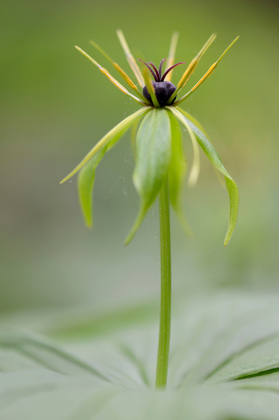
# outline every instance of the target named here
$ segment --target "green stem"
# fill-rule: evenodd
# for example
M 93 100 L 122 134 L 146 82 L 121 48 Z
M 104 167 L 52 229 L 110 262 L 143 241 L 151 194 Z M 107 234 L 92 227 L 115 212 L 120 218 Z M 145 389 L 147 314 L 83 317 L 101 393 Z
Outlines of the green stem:
M 161 293 L 160 316 L 159 341 L 158 346 L 156 382 L 156 388 L 165 388 L 167 383 L 168 364 L 169 356 L 170 337 L 171 319 L 171 256 L 170 233 L 169 201 L 168 190 L 168 180 L 166 180 L 163 185 L 160 192 L 159 197 L 160 232 L 161 264 Z

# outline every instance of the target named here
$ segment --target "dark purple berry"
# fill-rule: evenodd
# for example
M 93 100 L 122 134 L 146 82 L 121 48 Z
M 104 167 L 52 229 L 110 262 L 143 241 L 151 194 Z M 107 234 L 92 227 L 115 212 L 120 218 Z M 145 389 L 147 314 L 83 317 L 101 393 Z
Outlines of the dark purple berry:
M 184 63 L 179 63 L 175 64 L 166 70 L 162 76 L 162 67 L 165 60 L 163 59 L 160 64 L 158 70 L 152 62 L 147 63 L 140 59 L 138 60 L 144 63 L 151 73 L 154 79 L 152 82 L 153 88 L 154 86 L 155 95 L 157 99 L 160 106 L 163 107 L 167 105 L 171 105 L 175 101 L 176 97 L 173 98 L 172 103 L 168 104 L 169 99 L 176 90 L 176 86 L 172 83 L 164 80 L 167 75 L 172 69 L 178 65 Z M 143 86 L 143 94 L 146 99 L 154 106 L 151 96 L 146 86 Z
M 168 101 L 172 94 L 175 92 L 176 88 L 174 84 L 168 81 L 164 81 L 160 82 L 152 81 L 152 85 L 153 85 L 155 91 L 155 95 L 161 107 L 162 107 L 168 104 Z M 154 105 L 151 98 L 146 86 L 144 86 L 143 90 L 143 94 L 145 98 L 147 98 L 149 102 L 153 105 Z M 175 97 L 172 102 L 173 103 L 176 97 Z

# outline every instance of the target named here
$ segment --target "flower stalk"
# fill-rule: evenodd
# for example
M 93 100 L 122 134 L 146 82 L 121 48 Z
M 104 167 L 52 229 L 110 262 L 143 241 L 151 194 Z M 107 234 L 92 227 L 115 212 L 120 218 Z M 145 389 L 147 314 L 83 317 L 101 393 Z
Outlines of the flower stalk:
M 163 184 L 159 194 L 159 208 L 160 230 L 160 242 L 161 264 L 161 289 L 160 312 L 159 338 L 158 345 L 157 361 L 156 382 L 156 388 L 165 388 L 167 383 L 168 366 L 170 342 L 171 322 L 171 251 L 170 228 L 169 202 L 168 185 L 168 181 L 166 180 Z

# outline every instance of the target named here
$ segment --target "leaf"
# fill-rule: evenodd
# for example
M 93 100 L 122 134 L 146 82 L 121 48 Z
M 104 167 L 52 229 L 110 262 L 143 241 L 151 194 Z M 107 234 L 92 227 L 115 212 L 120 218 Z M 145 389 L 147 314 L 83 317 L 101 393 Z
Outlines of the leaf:
M 70 317 L 69 315 L 61 324 L 55 325 L 50 329 L 48 329 L 48 333 L 53 337 L 57 339 L 82 341 L 90 337 L 107 336 L 122 330 L 124 328 L 135 327 L 149 324 L 156 320 L 158 310 L 156 302 L 153 299 L 149 302 L 144 302 L 140 304 L 126 307 L 126 306 L 115 309 L 105 310 L 100 311 L 80 316 L 75 313 Z
M 118 141 L 131 126 L 135 122 L 140 118 L 146 113 L 150 111 L 150 107 L 146 107 L 137 111 L 129 116 L 123 120 L 106 134 L 87 154 L 82 160 L 60 183 L 63 183 L 69 179 L 74 175 L 98 152 L 104 147 L 108 145 L 112 141 L 114 145 Z
M 105 155 L 107 149 L 107 145 L 98 152 L 96 154 L 80 171 L 78 175 L 78 190 L 79 200 L 86 226 L 90 228 L 93 226 L 92 206 L 93 196 L 92 198 L 93 185 L 94 187 L 95 172 L 96 168 L 104 155 Z
M 182 142 L 182 135 L 180 127 L 178 122 L 174 116 L 170 111 L 169 114 L 171 125 L 171 137 L 172 151 L 170 164 L 169 169 L 169 191 L 170 201 L 185 232 L 189 234 L 191 230 L 185 217 L 183 211 L 181 199 L 182 191 L 187 170 L 187 166 L 184 153 Z
M 168 388 L 164 391 L 157 391 L 153 389 L 157 342 L 157 317 L 155 312 L 146 326 L 146 317 L 141 324 L 141 312 L 144 319 L 146 305 L 139 309 L 134 323 L 122 317 L 122 328 L 120 319 L 115 333 L 110 329 L 101 336 L 94 328 L 81 338 L 77 335 L 65 337 L 62 332 L 63 339 L 55 341 L 16 331 L 0 334 L 0 418 L 4 420 L 47 420 L 51 418 L 62 420 L 105 420 L 109 419 L 138 420 L 170 419 L 183 420 L 188 417 L 197 420 L 278 420 L 279 404 L 279 364 L 278 347 L 279 343 L 278 308 L 278 296 L 233 292 L 186 299 L 180 291 L 175 300 Z M 92 326 L 99 320 L 92 319 Z M 117 314 L 111 314 L 111 322 Z M 73 322 L 69 319 L 69 330 Z
M 194 133 L 197 140 L 200 146 L 201 147 L 211 163 L 216 169 L 224 175 L 229 196 L 230 200 L 230 213 L 228 226 L 226 235 L 224 243 L 224 246 L 227 246 L 230 240 L 236 224 L 238 212 L 239 199 L 239 195 L 237 186 L 235 182 L 227 171 L 222 162 L 220 157 L 215 149 L 209 141 L 204 133 L 191 121 L 184 115 L 182 109 L 177 110 L 172 107 L 170 107 L 171 110 L 183 124 L 189 125 L 191 129 Z
M 147 211 L 154 201 L 158 194 L 161 187 L 167 176 L 168 171 L 171 158 L 171 131 L 168 113 L 165 109 L 153 109 L 144 118 L 139 128 L 137 136 L 137 152 L 136 165 L 133 177 L 134 184 L 141 200 L 139 213 L 135 223 L 130 232 L 125 242 L 127 244 L 131 241 L 142 221 Z
M 172 381 L 181 386 L 200 384 L 206 382 L 225 383 L 251 373 L 262 372 L 270 369 L 272 358 L 274 363 L 279 362 L 276 346 L 268 346 L 264 352 L 262 347 L 279 336 L 279 328 L 277 320 L 278 311 L 276 300 L 271 297 L 264 299 L 253 297 L 249 294 L 232 293 L 228 294 L 221 294 L 215 298 L 202 298 L 193 305 L 188 305 L 187 311 L 182 311 L 181 322 L 177 327 L 182 337 L 177 345 L 173 343 L 176 353 L 172 358 L 176 362 L 170 367 L 172 374 Z M 251 351 L 258 352 L 257 364 L 254 357 L 250 357 Z M 269 352 L 273 348 L 273 356 Z
M 2 332 L 0 335 L 0 346 L 2 359 L 1 362 L 1 371 L 9 371 L 12 364 L 9 362 L 13 360 L 13 365 L 17 370 L 26 369 L 46 369 L 64 375 L 76 377 L 89 377 L 96 382 L 104 381 L 108 381 L 104 374 L 91 364 L 63 349 L 50 341 L 43 339 L 31 334 L 18 332 L 16 333 Z M 3 355 L 7 352 L 10 356 L 10 360 L 6 358 L 5 364 L 3 364 Z

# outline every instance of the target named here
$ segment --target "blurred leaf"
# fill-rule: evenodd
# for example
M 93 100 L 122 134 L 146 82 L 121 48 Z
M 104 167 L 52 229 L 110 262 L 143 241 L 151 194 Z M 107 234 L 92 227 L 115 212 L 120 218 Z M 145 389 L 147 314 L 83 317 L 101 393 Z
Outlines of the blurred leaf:
M 0 333 L 0 340 L 1 356 L 6 355 L 5 363 L 3 363 L 3 357 L 0 361 L 1 371 L 9 371 L 11 365 L 17 366 L 17 369 L 21 370 L 22 368 L 26 369 L 26 361 L 29 369 L 42 368 L 59 373 L 63 375 L 82 377 L 88 377 L 92 378 L 98 382 L 106 380 L 105 376 L 100 372 L 94 366 L 78 357 L 75 356 L 53 343 L 29 334 L 19 333 L 15 334 L 11 333 Z
M 135 304 L 131 307 L 120 308 L 108 311 L 107 310 L 99 311 L 93 314 L 88 315 L 74 313 L 71 317 L 67 316 L 67 321 L 62 321 L 59 325 L 56 321 L 56 325 L 46 329 L 50 332 L 52 337 L 60 339 L 72 339 L 83 340 L 89 337 L 95 336 L 112 334 L 125 327 L 148 324 L 157 319 L 156 317 L 158 312 L 158 302 L 153 301 L 137 305 Z
M 176 317 L 173 323 L 173 338 L 170 359 L 169 385 L 165 392 L 153 390 L 157 340 L 157 324 L 152 316 L 148 328 L 146 322 L 129 325 L 123 319 L 123 327 L 118 328 L 115 334 L 110 332 L 105 336 L 98 338 L 93 331 L 86 338 L 69 340 L 61 344 L 20 332 L 0 333 L 0 420 L 46 420 L 50 418 L 62 420 L 104 420 L 109 419 L 134 420 L 175 419 L 184 420 L 185 416 L 197 420 L 277 420 L 279 409 L 279 364 L 278 347 L 279 343 L 278 306 L 276 298 L 251 296 L 238 293 L 229 293 L 211 298 L 207 296 L 196 301 L 178 301 Z M 143 315 L 146 308 L 142 307 Z
M 130 242 L 141 223 L 147 211 L 154 201 L 167 175 L 171 156 L 171 131 L 168 113 L 165 109 L 157 109 L 153 108 L 144 118 L 139 128 L 137 135 L 137 148 L 136 165 L 133 177 L 134 184 L 141 200 L 139 214 L 126 240 L 126 244 Z

